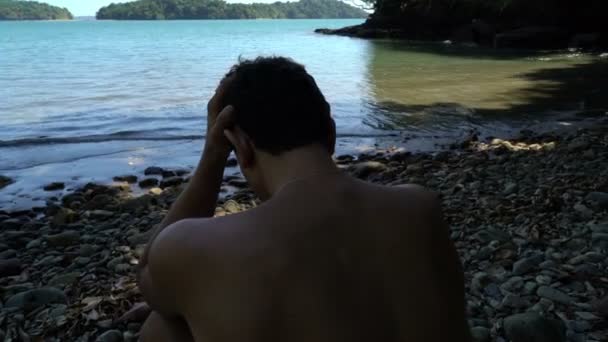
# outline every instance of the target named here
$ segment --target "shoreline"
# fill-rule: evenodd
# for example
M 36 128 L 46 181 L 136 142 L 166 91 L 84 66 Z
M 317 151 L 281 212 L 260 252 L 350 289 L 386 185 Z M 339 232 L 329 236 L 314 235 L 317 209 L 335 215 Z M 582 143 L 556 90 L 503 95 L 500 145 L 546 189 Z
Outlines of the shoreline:
M 596 127 L 561 133 L 525 134 L 516 139 L 480 141 L 474 135 L 438 153 L 411 153 L 398 149 L 379 149 L 356 155 L 343 155 L 336 158 L 337 165 L 353 176 L 383 185 L 417 183 L 441 194 L 446 218 L 464 266 L 469 321 L 477 341 L 511 337 L 520 329 L 529 334 L 541 334 L 545 341 L 565 341 L 565 334 L 573 341 L 601 341 L 608 338 L 608 328 L 601 322 L 608 317 L 608 279 L 605 273 L 608 262 L 605 252 L 608 245 L 608 126 L 599 122 Z M 134 179 L 119 179 L 115 185 L 88 184 L 43 207 L 12 212 L 0 211 L 0 323 L 0 337 L 54 336 L 64 340 L 90 339 L 102 335 L 134 342 L 142 322 L 135 320 L 127 322 L 116 320 L 142 298 L 135 285 L 134 268 L 154 225 L 159 223 L 187 179 L 186 170 L 162 170 L 149 168 L 148 177 L 165 180 L 163 189 L 156 186 L 140 197 L 126 185 Z M 227 215 L 251 208 L 258 203 L 241 177 L 228 176 L 223 186 L 226 191 L 216 210 L 218 216 Z

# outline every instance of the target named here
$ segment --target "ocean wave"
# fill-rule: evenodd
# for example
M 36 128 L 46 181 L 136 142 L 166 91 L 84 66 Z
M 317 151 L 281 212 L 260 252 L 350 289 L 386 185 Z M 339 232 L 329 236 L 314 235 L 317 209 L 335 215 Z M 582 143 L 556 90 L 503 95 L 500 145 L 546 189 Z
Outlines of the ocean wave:
M 81 136 L 55 137 L 44 136 L 23 138 L 11 140 L 0 140 L 0 148 L 18 147 L 42 145 L 63 144 L 94 143 L 100 143 L 112 141 L 167 141 L 190 140 L 205 139 L 205 134 L 195 135 L 175 135 L 159 134 L 158 130 L 140 131 L 127 130 L 108 134 L 91 135 Z M 337 138 L 369 138 L 398 136 L 399 134 L 395 132 L 378 132 L 362 133 L 346 132 L 337 134 Z

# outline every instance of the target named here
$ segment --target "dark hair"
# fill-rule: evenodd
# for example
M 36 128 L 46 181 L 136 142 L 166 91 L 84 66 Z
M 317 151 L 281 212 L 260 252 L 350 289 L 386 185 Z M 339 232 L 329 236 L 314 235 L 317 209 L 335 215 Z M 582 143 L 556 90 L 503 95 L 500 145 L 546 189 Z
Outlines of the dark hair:
M 330 107 L 311 75 L 307 73 L 304 66 L 284 57 L 259 57 L 253 60 L 241 60 L 238 64 L 234 65 L 226 76 L 232 78 L 225 91 L 223 98 L 223 106 L 232 105 L 235 109 L 236 124 L 252 139 L 257 148 L 275 155 L 300 147 L 316 143 L 328 146 L 333 143 L 331 139 L 334 127 L 330 114 Z

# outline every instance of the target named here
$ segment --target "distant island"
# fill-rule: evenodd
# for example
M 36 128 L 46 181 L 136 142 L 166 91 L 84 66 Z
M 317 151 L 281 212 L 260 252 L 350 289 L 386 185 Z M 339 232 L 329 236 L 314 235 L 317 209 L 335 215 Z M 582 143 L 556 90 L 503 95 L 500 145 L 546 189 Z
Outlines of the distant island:
M 97 19 L 130 20 L 163 20 L 186 19 L 259 19 L 263 18 L 272 19 L 339 18 L 365 18 L 369 14 L 361 9 L 337 0 L 301 0 L 297 2 L 277 2 L 270 4 L 255 3 L 251 4 L 229 3 L 222 0 L 141 0 L 132 2 L 108 5 L 100 9 L 97 14 Z
M 30 1 L 0 0 L 0 20 L 69 20 L 73 19 L 73 16 L 68 9 L 50 5 L 45 3 Z

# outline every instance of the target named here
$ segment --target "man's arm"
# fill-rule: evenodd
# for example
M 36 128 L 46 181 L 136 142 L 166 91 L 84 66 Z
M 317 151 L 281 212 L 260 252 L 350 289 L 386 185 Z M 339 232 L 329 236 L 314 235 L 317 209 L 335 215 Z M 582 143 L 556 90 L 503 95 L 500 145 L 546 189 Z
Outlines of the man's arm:
M 226 163 L 232 148 L 225 136 L 224 131 L 230 128 L 234 121 L 233 109 L 230 105 L 220 112 L 219 107 L 225 86 L 224 80 L 208 104 L 208 118 L 206 142 L 201 159 L 190 181 L 171 207 L 167 215 L 154 231 L 139 263 L 138 280 L 139 286 L 146 300 L 151 307 L 163 314 L 174 314 L 178 311 L 174 301 L 167 301 L 166 297 L 172 297 L 182 292 L 180 279 L 176 277 L 175 269 L 182 271 L 183 261 L 189 259 L 187 246 L 183 244 L 188 241 L 189 234 L 193 234 L 192 229 L 198 225 L 192 222 L 184 222 L 183 219 L 212 217 L 214 213 Z

